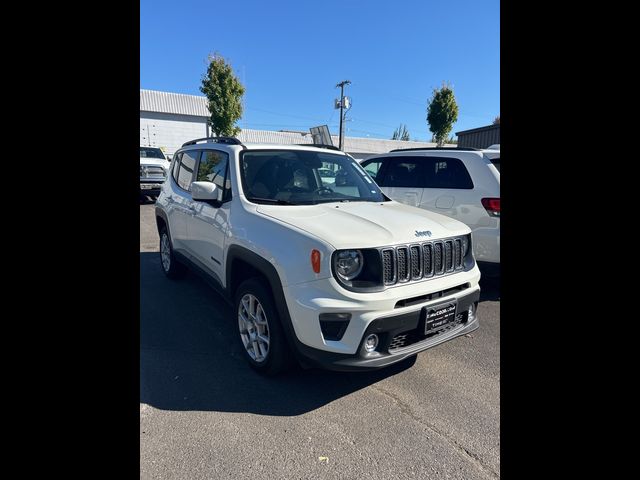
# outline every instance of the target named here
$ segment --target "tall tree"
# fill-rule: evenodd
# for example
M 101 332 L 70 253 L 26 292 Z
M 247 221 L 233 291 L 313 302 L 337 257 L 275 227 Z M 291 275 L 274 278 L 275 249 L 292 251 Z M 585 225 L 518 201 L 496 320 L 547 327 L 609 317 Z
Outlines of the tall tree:
M 499 116 L 495 117 L 495 118 L 493 122 L 494 125 L 498 124 L 499 126 L 500 122 L 500 116 Z
M 458 117 L 458 108 L 452 88 L 448 84 L 444 84 L 440 89 L 434 89 L 427 110 L 427 121 L 438 146 L 443 146 L 455 123 Z
M 391 139 L 394 140 L 401 140 L 408 141 L 410 140 L 410 136 L 405 124 L 400 124 L 400 126 L 395 130 Z
M 242 99 L 245 89 L 233 72 L 230 64 L 218 54 L 214 53 L 207 58 L 209 62 L 206 74 L 203 75 L 200 90 L 207 98 L 210 115 L 209 124 L 215 136 L 235 136 L 242 130 L 234 124 L 242 117 L 243 112 Z

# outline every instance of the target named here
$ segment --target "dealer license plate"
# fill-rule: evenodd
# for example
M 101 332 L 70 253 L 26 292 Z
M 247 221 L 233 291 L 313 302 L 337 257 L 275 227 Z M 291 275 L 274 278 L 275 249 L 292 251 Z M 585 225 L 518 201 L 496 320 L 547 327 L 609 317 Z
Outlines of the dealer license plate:
M 450 324 L 455 322 L 456 312 L 456 305 L 455 301 L 450 303 L 442 304 L 436 306 L 424 307 L 426 311 L 425 334 L 432 333 L 441 329 Z

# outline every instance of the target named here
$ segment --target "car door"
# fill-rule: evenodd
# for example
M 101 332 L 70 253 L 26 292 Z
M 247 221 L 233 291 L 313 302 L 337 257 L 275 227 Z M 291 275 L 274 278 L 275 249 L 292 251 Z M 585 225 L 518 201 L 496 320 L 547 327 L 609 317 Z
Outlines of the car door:
M 413 206 L 419 206 L 421 202 L 424 184 L 424 176 L 422 163 L 419 157 L 411 156 L 394 156 L 368 161 L 363 166 L 367 171 L 371 172 L 376 168 L 374 164 L 381 161 L 381 165 L 377 169 L 376 181 L 386 195 L 398 202 Z
M 196 169 L 195 181 L 203 181 L 212 182 L 218 186 L 220 193 L 219 202 L 208 202 L 192 200 L 192 214 L 189 218 L 187 227 L 189 239 L 188 246 L 190 252 L 200 264 L 217 276 L 222 285 L 223 275 L 223 258 L 225 235 L 228 228 L 229 210 L 231 195 L 229 172 L 229 154 L 223 151 L 206 149 L 202 153 Z
M 463 161 L 454 154 L 436 152 L 432 155 L 428 154 L 420 157 L 423 164 L 422 173 L 424 177 L 424 187 L 419 207 L 454 218 L 468 225 L 473 229 L 476 225 L 478 214 L 477 209 L 480 205 L 476 198 L 473 181 Z
M 183 250 L 187 249 L 187 221 L 191 217 L 193 212 L 191 204 L 192 200 L 191 193 L 191 184 L 193 179 L 196 163 L 200 154 L 200 151 L 189 150 L 182 153 L 178 156 L 172 172 L 173 183 L 170 192 L 167 196 L 167 204 L 169 227 L 174 250 Z

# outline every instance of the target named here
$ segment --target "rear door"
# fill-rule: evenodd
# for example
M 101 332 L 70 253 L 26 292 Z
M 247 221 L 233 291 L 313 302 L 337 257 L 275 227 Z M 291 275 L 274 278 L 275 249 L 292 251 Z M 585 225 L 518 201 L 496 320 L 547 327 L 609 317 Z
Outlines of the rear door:
M 200 151 L 189 150 L 182 153 L 176 161 L 172 174 L 174 182 L 174 188 L 171 189 L 171 193 L 167 197 L 167 204 L 169 224 L 169 228 L 174 249 L 179 250 L 183 250 L 187 248 L 187 221 L 192 215 L 193 211 L 192 207 L 191 186 L 193 179 L 196 164 L 200 154 Z
M 474 189 L 474 182 L 460 154 L 445 152 L 436 152 L 432 154 L 428 153 L 421 157 L 423 164 L 424 186 L 422 198 L 419 207 L 446 215 L 462 222 L 473 228 L 477 225 L 481 206 L 480 202 Z

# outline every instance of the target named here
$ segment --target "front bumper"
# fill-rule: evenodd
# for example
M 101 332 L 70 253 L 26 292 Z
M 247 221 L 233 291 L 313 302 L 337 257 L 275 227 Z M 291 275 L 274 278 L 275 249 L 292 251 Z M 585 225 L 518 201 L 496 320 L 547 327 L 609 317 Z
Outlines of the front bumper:
M 142 195 L 159 195 L 163 185 L 163 182 L 153 181 L 155 182 L 146 182 L 141 180 L 139 186 L 141 196 Z
M 462 322 L 446 331 L 428 338 L 422 334 L 424 329 L 423 308 L 454 301 L 458 304 L 457 313 L 463 312 L 470 304 L 478 302 L 480 289 L 478 284 L 480 277 L 479 269 L 475 265 L 471 270 L 425 281 L 412 283 L 373 293 L 359 293 L 349 292 L 341 288 L 334 279 L 330 278 L 283 288 L 286 316 L 292 327 L 291 341 L 302 364 L 340 370 L 358 370 L 384 367 L 419 352 L 478 328 L 478 321 Z M 349 312 L 351 317 L 340 338 L 331 339 L 323 334 L 319 314 Z M 377 333 L 381 342 L 374 354 L 367 354 L 362 347 L 364 338 L 370 333 Z M 404 348 L 388 348 L 394 336 L 408 331 L 413 341 Z
M 427 336 L 423 335 L 425 318 L 422 308 L 413 312 L 376 319 L 370 323 L 363 335 L 357 353 L 349 355 L 331 352 L 310 347 L 303 344 L 298 344 L 297 349 L 302 361 L 303 365 L 341 371 L 360 371 L 373 370 L 394 364 L 428 349 L 460 336 L 475 331 L 479 326 L 477 311 L 480 290 L 476 289 L 465 295 L 457 298 L 457 311 L 460 318 L 459 322 L 445 329 Z M 373 332 L 381 339 L 376 351 L 369 353 L 364 350 L 364 338 Z M 389 349 L 392 341 L 403 334 L 413 337 L 414 342 L 402 347 Z M 476 313 L 472 321 L 467 321 L 467 310 L 472 303 L 476 305 Z

